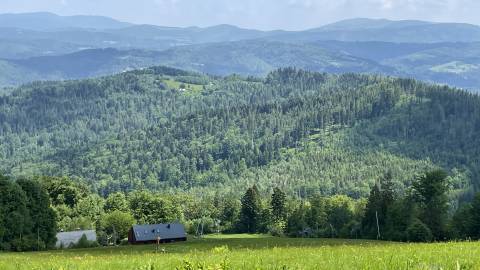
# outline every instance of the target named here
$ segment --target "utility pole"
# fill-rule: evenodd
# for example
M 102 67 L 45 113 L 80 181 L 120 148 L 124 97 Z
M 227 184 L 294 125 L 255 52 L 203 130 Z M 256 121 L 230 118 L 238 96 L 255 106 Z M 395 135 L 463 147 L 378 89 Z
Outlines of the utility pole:
M 161 238 L 158 234 L 157 236 L 156 241 L 156 253 L 158 253 L 160 249 L 160 244 Z
M 117 244 L 117 234 L 116 229 L 114 224 L 113 227 L 113 233 L 112 238 L 113 236 L 113 243 L 115 247 Z
M 376 211 L 375 214 L 376 214 L 376 218 L 377 232 L 377 240 L 379 240 L 381 238 L 380 231 L 378 216 L 378 211 Z

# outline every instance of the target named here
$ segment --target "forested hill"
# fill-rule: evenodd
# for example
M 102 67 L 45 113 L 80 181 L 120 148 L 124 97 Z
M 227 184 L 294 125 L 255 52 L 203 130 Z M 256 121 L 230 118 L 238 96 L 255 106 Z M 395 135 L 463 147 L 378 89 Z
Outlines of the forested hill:
M 468 190 L 471 182 L 480 185 L 480 100 L 479 96 L 450 88 L 425 84 L 412 80 L 353 74 L 331 75 L 287 68 L 272 72 L 265 78 L 213 77 L 162 67 L 155 67 L 102 78 L 77 81 L 35 83 L 23 86 L 9 94 L 0 97 L 0 169 L 11 175 L 61 175 L 85 180 L 97 191 L 103 193 L 141 188 L 160 189 L 193 189 L 238 191 L 255 182 L 263 190 L 278 186 L 289 192 L 303 196 L 319 192 L 323 194 L 344 193 L 356 197 L 367 195 L 373 182 L 387 172 L 391 172 L 399 189 L 411 182 L 418 173 L 434 167 L 441 167 L 450 171 L 452 188 Z

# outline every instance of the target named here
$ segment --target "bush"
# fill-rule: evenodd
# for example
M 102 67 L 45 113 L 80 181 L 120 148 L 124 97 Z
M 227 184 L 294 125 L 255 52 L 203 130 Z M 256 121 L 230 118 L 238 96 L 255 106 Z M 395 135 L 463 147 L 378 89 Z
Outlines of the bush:
M 278 237 L 284 236 L 286 225 L 287 224 L 283 221 L 278 221 L 271 224 L 268 227 L 268 233 L 273 236 L 280 236 Z
M 128 240 L 129 239 L 123 239 L 120 241 L 120 245 L 124 246 L 125 245 L 129 245 L 130 244 Z
M 106 233 L 103 231 L 97 231 L 97 241 L 100 245 L 104 246 L 108 246 L 109 242 L 108 241 L 108 237 L 107 233 Z
M 425 224 L 419 220 L 415 220 L 407 229 L 407 233 L 408 241 L 413 242 L 428 242 L 432 241 L 433 236 L 431 231 L 426 224 Z

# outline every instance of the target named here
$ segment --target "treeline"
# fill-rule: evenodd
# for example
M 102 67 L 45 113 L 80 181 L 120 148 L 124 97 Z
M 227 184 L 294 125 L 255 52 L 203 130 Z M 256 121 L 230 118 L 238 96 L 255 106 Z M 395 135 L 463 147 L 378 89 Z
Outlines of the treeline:
M 280 186 L 289 196 L 300 194 L 304 199 L 319 192 L 323 195 L 345 194 L 358 198 L 368 195 L 370 182 L 384 173 L 383 167 L 390 166 L 397 185 L 405 187 L 416 173 L 438 166 L 465 176 L 467 184 L 459 185 L 458 189 L 470 189 L 470 183 L 479 184 L 480 130 L 480 98 L 476 95 L 442 86 L 429 85 L 412 80 L 353 74 L 332 75 L 287 68 L 272 72 L 265 78 L 213 77 L 167 68 L 157 67 L 101 78 L 75 81 L 35 83 L 18 88 L 10 94 L 0 97 L 0 169 L 10 176 L 51 175 L 66 175 L 73 179 L 83 179 L 102 196 L 119 191 L 128 192 L 139 189 L 164 190 L 187 190 L 199 188 L 238 192 L 255 182 L 263 190 Z M 194 83 L 196 90 L 178 91 L 174 85 Z
M 55 213 L 50 206 L 50 199 L 47 192 L 39 182 L 31 180 L 21 179 L 13 181 L 4 176 L 0 175 L 0 250 L 24 251 L 27 250 L 41 250 L 54 247 L 55 241 L 55 236 L 57 232 L 56 219 Z
M 279 188 L 268 191 L 260 191 L 255 185 L 247 189 L 241 198 L 236 194 L 230 194 L 160 193 L 143 190 L 126 193 L 113 193 L 104 198 L 92 192 L 84 185 L 66 178 L 39 177 L 29 180 L 12 181 L 4 177 L 1 178 L 1 209 L 0 229 L 1 249 L 18 251 L 51 248 L 55 242 L 55 230 L 67 231 L 82 229 L 93 229 L 97 231 L 99 245 L 123 244 L 133 224 L 152 224 L 178 221 L 184 223 L 190 235 L 199 235 L 213 233 L 267 233 L 277 236 L 339 238 L 359 238 L 398 241 L 421 242 L 474 239 L 480 239 L 480 192 L 471 201 L 456 205 L 457 201 L 450 196 L 450 184 L 446 173 L 440 169 L 425 173 L 412 181 L 412 187 L 402 192 L 395 189 L 395 181 L 389 173 L 378 180 L 372 188 L 368 198 L 356 199 L 343 195 L 326 196 L 317 194 L 304 199 L 289 196 Z
M 306 200 L 289 200 L 281 190 L 275 189 L 268 203 L 263 202 L 256 186 L 248 189 L 241 201 L 241 206 L 237 228 L 239 232 L 260 233 L 270 233 L 274 235 L 286 235 L 296 237 L 325 237 L 358 238 L 398 241 L 422 242 L 469 239 L 480 239 L 480 192 L 475 196 L 472 202 L 463 204 L 457 208 L 453 207 L 454 201 L 449 200 L 450 186 L 446 173 L 440 169 L 428 172 L 414 180 L 412 187 L 402 194 L 395 190 L 392 176 L 387 174 L 376 183 L 371 190 L 368 199 L 355 200 L 343 195 L 328 197 L 319 195 L 313 196 Z

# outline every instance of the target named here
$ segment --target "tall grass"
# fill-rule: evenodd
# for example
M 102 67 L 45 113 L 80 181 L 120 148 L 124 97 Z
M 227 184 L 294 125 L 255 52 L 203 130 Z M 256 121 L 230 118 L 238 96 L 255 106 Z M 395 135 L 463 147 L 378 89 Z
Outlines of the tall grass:
M 480 242 L 417 244 L 405 244 L 373 241 L 353 240 L 301 239 L 278 238 L 256 235 L 235 235 L 231 236 L 216 236 L 203 239 L 192 239 L 187 242 L 163 245 L 165 252 L 155 253 L 155 246 L 127 246 L 111 248 L 99 248 L 84 250 L 69 250 L 33 253 L 0 253 L 0 270 L 32 270 L 41 269 L 56 270 L 117 269 L 121 270 L 154 269 L 179 269 L 183 270 L 206 269 L 344 269 L 480 269 Z

